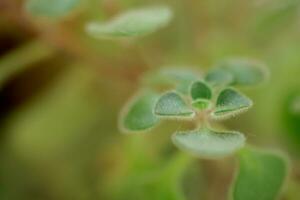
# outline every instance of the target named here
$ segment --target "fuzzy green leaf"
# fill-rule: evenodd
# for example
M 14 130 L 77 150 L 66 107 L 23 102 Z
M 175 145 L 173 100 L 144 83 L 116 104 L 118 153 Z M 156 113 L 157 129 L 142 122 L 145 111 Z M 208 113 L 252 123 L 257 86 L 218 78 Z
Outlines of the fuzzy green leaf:
M 203 99 L 199 99 L 197 100 L 196 100 L 192 102 L 192 106 L 200 110 L 204 110 L 210 108 L 211 106 L 211 102 L 209 100 Z
M 205 78 L 205 80 L 211 84 L 211 85 L 216 86 L 228 85 L 232 83 L 234 79 L 232 74 L 226 70 L 218 68 L 215 68 L 208 72 Z
M 161 96 L 157 102 L 154 110 L 155 114 L 161 117 L 193 117 L 195 113 L 194 112 L 192 109 L 188 107 L 188 106 L 184 100 L 178 93 L 174 92 L 167 92 Z
M 229 155 L 233 153 L 244 146 L 245 140 L 244 135 L 238 132 L 234 132 L 216 131 L 205 128 L 201 128 L 203 129 L 183 132 L 177 132 L 172 136 L 172 140 L 175 145 L 179 148 L 192 154 L 198 157 L 210 158 L 212 159 L 221 158 Z
M 212 91 L 211 89 L 205 82 L 201 81 L 196 81 L 191 85 L 190 94 L 193 100 L 204 99 L 208 100 L 212 98 Z
M 53 17 L 53 18 L 60 17 L 67 15 L 71 11 L 80 3 L 80 0 L 28 0 L 26 3 L 26 9 L 30 14 L 34 16 L 38 16 Z
M 87 25 L 86 28 L 87 33 L 94 37 L 99 38 L 113 38 L 128 37 L 145 35 L 153 32 L 167 25 L 170 21 L 172 17 L 172 11 L 168 7 L 164 6 L 160 6 L 156 7 L 153 7 L 141 9 L 133 10 L 124 13 L 117 16 L 111 20 L 107 22 L 100 23 L 96 22 L 92 22 Z
M 159 95 L 150 91 L 144 91 L 132 99 L 125 107 L 121 114 L 120 125 L 121 129 L 128 132 L 129 131 L 141 131 L 146 130 L 153 127 L 154 126 L 159 122 L 159 119 L 154 115 L 153 110 L 156 102 L 159 97 Z
M 213 113 L 212 112 L 212 117 L 216 119 L 225 119 L 233 116 L 247 110 L 253 105 L 252 100 L 247 97 L 246 96 L 231 88 L 227 88 L 223 90 L 222 90 L 217 98 L 216 107 Z
M 234 200 L 273 200 L 277 198 L 279 194 L 285 179 L 288 170 L 287 163 L 284 157 L 275 153 L 259 151 L 257 150 L 246 148 L 241 151 L 239 156 L 239 160 L 240 168 L 233 186 L 232 195 Z
M 267 79 L 269 73 L 268 72 L 267 68 L 262 64 L 255 61 L 250 60 L 246 59 L 231 59 L 223 62 L 219 64 L 219 69 L 222 69 L 232 74 L 233 78 L 233 82 L 230 84 L 235 85 L 239 85 L 243 86 L 250 85 L 254 85 L 262 82 Z

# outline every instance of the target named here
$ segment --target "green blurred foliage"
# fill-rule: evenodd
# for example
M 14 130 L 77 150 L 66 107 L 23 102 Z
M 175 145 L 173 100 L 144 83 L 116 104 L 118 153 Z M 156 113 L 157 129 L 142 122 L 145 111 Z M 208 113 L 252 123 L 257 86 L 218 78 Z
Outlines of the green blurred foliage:
M 192 159 L 180 153 L 171 145 L 169 133 L 192 126 L 179 122 L 164 122 L 144 136 L 127 136 L 120 134 L 117 125 L 119 110 L 141 84 L 142 75 L 152 70 L 157 70 L 166 65 L 194 66 L 201 71 L 205 71 L 214 63 L 227 57 L 250 57 L 264 61 L 271 70 L 270 82 L 262 85 L 257 89 L 242 90 L 253 98 L 254 106 L 248 113 L 227 123 L 228 127 L 246 133 L 248 142 L 263 146 L 280 148 L 287 151 L 291 159 L 292 171 L 281 199 L 299 200 L 300 176 L 299 157 L 300 153 L 299 116 L 289 113 L 292 96 L 300 89 L 300 79 L 299 0 L 255 0 L 251 1 L 233 0 L 185 0 L 83 0 L 75 10 L 54 21 L 45 17 L 39 18 L 25 11 L 26 0 L 0 0 L 0 123 L 0 160 L 0 199 L 7 200 L 71 200 L 156 199 L 178 200 L 189 199 L 221 200 L 226 199 L 232 177 L 232 159 L 214 163 L 205 160 L 192 164 Z M 157 4 L 169 5 L 174 12 L 174 18 L 168 26 L 146 37 L 135 39 L 127 39 L 115 41 L 93 39 L 86 34 L 84 28 L 89 21 L 98 20 L 108 20 L 119 13 L 133 8 Z
M 287 138 L 292 145 L 293 143 L 293 146 L 298 153 L 300 146 L 300 123 L 299 100 L 299 93 L 295 91 L 293 91 L 283 99 L 282 106 L 282 114 L 283 127 L 286 131 Z
M 284 182 L 288 173 L 288 166 L 283 156 L 273 152 L 259 151 L 254 149 L 248 148 L 244 148 L 239 154 L 239 159 L 240 167 L 238 172 L 236 176 L 236 180 L 232 190 L 232 195 L 233 199 L 238 200 L 252 200 L 250 199 L 267 200 L 276 199 L 278 195 L 282 190 L 282 182 Z

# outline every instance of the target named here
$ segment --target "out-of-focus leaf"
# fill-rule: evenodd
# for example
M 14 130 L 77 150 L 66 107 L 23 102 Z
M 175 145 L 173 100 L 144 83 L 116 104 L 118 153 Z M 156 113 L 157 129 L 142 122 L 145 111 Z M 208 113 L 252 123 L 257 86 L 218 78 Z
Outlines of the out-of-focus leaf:
M 245 142 L 245 138 L 244 135 L 238 132 L 220 131 L 211 130 L 207 128 L 202 128 L 202 129 L 190 131 L 185 131 L 177 132 L 172 136 L 172 140 L 175 145 L 179 148 L 198 157 L 208 158 L 211 159 L 222 158 L 231 154 L 243 147 Z
M 181 93 L 186 95 L 189 94 L 190 85 L 195 81 L 200 79 L 201 75 L 196 71 L 187 68 L 191 68 L 188 66 L 184 67 L 186 68 L 180 67 L 169 67 L 163 68 L 158 71 L 154 73 L 146 74 L 146 75 L 143 80 L 146 84 L 153 85 L 170 85 L 175 86 L 177 91 Z
M 287 175 L 288 168 L 286 159 L 281 155 L 275 153 L 260 151 L 248 148 L 244 148 L 239 155 L 239 160 L 240 168 L 236 178 L 233 185 L 232 195 L 234 200 L 273 200 L 277 198 L 283 185 L 285 179 Z
M 205 80 L 211 84 L 211 85 L 215 86 L 219 86 L 228 85 L 232 83 L 234 79 L 232 74 L 226 70 L 225 69 L 215 68 L 211 70 L 210 70 L 205 77 Z
M 141 131 L 143 131 L 153 127 L 154 126 L 159 122 L 159 120 L 154 114 L 153 110 L 156 102 L 159 97 L 159 95 L 151 91 L 146 90 L 142 92 L 136 96 L 130 101 L 128 105 L 126 105 L 121 114 L 120 122 L 120 126 L 121 130 L 128 132 Z
M 189 118 L 194 116 L 194 111 L 188 106 L 184 100 L 178 93 L 174 92 L 167 92 L 160 97 L 155 106 L 155 107 L 154 111 L 157 116 L 170 118 L 171 117 L 184 118 L 188 117 Z
M 55 51 L 55 49 L 47 45 L 40 41 L 30 41 L 22 46 L 8 53 L 2 57 L 1 56 L 0 63 L 0 87 L 8 80 L 21 71 L 26 69 L 29 67 L 34 66 L 34 63 L 41 61 L 41 60 L 49 58 L 54 55 Z
M 26 9 L 31 15 L 36 16 L 42 16 L 56 18 L 58 17 L 62 17 L 70 13 L 80 2 L 80 0 L 27 0 L 26 5 Z
M 190 94 L 193 100 L 204 99 L 208 100 L 212 98 L 212 91 L 210 87 L 207 84 L 202 81 L 196 81 L 191 85 Z
M 200 75 L 196 72 L 192 70 L 181 68 L 166 68 L 161 70 L 161 76 L 165 78 L 164 79 L 168 80 L 176 86 L 176 90 L 181 93 L 184 94 L 188 94 L 189 92 L 190 84 L 194 81 L 199 79 L 200 77 Z
M 118 178 L 117 183 L 117 188 L 112 188 L 113 192 L 112 193 L 114 197 L 111 199 L 120 200 L 130 200 L 134 199 L 151 200 L 157 199 L 172 200 L 186 200 L 184 193 L 181 186 L 182 180 L 184 173 L 190 165 L 193 159 L 185 154 L 177 153 L 165 162 L 162 163 L 158 166 L 153 166 L 149 168 L 144 167 L 134 171 L 130 170 L 126 174 L 122 179 Z M 134 164 L 136 163 L 130 163 L 130 165 Z
M 298 96 L 297 96 L 292 100 L 290 108 L 290 111 L 295 114 L 300 116 L 300 95 Z
M 219 63 L 217 69 L 221 69 L 226 71 L 230 73 L 233 77 L 233 82 L 232 80 L 231 85 L 244 86 L 251 85 L 255 85 L 260 83 L 264 81 L 268 78 L 269 73 L 266 67 L 261 63 L 251 60 L 246 59 L 242 59 L 236 58 L 238 59 L 229 59 Z
M 156 7 L 151 7 L 142 9 L 132 10 L 125 13 L 121 14 L 110 21 L 101 23 L 97 22 L 90 22 L 86 27 L 87 33 L 94 37 L 99 38 L 114 38 L 125 37 L 140 36 L 148 34 L 153 32 L 167 25 L 170 21 L 172 17 L 172 12 L 169 7 L 163 6 L 158 6 Z
M 215 119 L 225 119 L 236 115 L 240 113 L 249 109 L 252 105 L 253 104 L 251 99 L 231 88 L 227 88 L 223 90 L 222 90 L 217 98 L 216 107 L 213 113 L 212 112 L 212 117 Z
M 299 149 L 300 141 L 300 112 L 299 107 L 300 101 L 299 97 L 300 97 L 299 92 L 297 92 L 293 91 L 292 93 L 287 96 L 284 100 L 282 107 L 282 111 L 280 112 L 280 116 L 282 120 L 282 122 L 284 126 L 283 132 L 285 137 L 290 141 L 290 144 L 295 144 L 293 145 L 289 145 L 289 147 L 294 147 L 296 151 L 297 150 Z

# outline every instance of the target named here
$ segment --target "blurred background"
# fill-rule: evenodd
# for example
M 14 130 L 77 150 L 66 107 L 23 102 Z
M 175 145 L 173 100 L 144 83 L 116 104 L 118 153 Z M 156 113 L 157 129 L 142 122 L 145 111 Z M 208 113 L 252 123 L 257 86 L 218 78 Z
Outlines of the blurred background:
M 175 130 L 188 128 L 190 125 L 183 122 L 164 122 L 147 134 L 143 135 L 124 135 L 117 129 L 118 115 L 125 102 L 138 90 L 143 74 L 167 65 L 193 66 L 204 72 L 220 60 L 230 57 L 245 57 L 257 59 L 267 64 L 272 73 L 269 82 L 258 87 L 242 90 L 255 101 L 254 107 L 248 112 L 225 123 L 226 127 L 246 133 L 249 143 L 265 148 L 280 149 L 288 155 L 291 161 L 291 173 L 282 195 L 282 200 L 300 200 L 300 194 L 300 0 L 254 0 L 250 1 L 230 0 L 81 0 L 79 5 L 61 19 L 53 19 L 43 16 L 32 16 L 24 10 L 25 0 L 0 0 L 0 200 L 7 200 L 160 200 L 226 200 L 236 165 L 234 157 L 216 161 L 192 159 L 175 148 L 171 142 L 170 136 Z M 106 20 L 123 11 L 154 4 L 164 4 L 170 6 L 174 12 L 174 18 L 168 26 L 146 37 L 136 39 L 112 40 L 99 40 L 89 37 L 84 30 L 85 24 L 92 20 Z

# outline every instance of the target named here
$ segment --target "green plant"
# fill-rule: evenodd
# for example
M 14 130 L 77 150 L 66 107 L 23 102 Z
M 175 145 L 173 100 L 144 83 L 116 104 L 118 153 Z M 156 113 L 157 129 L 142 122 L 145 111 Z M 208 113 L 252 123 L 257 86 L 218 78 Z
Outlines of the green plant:
M 174 133 L 172 137 L 173 143 L 182 150 L 201 158 L 212 159 L 220 159 L 236 153 L 239 159 L 240 167 L 233 184 L 231 195 L 233 199 L 238 200 L 254 199 L 259 200 L 271 200 L 277 198 L 287 173 L 287 163 L 284 157 L 277 153 L 258 150 L 245 146 L 245 137 L 241 132 L 219 130 L 213 127 L 211 122 L 224 120 L 235 116 L 249 109 L 253 105 L 252 100 L 241 93 L 234 87 L 255 85 L 263 81 L 267 76 L 267 72 L 262 64 L 245 59 L 231 59 L 220 63 L 203 77 L 196 72 L 185 68 L 179 69 L 165 68 L 146 76 L 144 80 L 145 87 L 126 105 L 121 114 L 119 125 L 121 130 L 127 133 L 142 132 L 149 130 L 157 125 L 163 119 L 190 120 L 194 122 L 195 130 L 179 131 Z M 87 33 L 93 37 L 103 39 L 134 37 L 147 35 L 167 25 L 172 17 L 172 11 L 167 7 L 163 6 L 130 11 L 120 15 L 106 23 L 88 23 L 85 29 Z M 53 17 L 65 16 L 78 4 L 79 0 L 59 1 L 52 2 L 46 0 L 40 1 L 32 0 L 27 3 L 27 10 L 33 15 L 41 15 Z
M 269 74 L 262 64 L 245 59 L 230 59 L 219 64 L 202 77 L 195 72 L 187 69 L 182 69 L 164 68 L 158 72 L 147 75 L 144 80 L 145 88 L 129 101 L 121 113 L 120 122 L 120 127 L 123 132 L 130 133 L 141 132 L 146 131 L 157 125 L 163 119 L 190 120 L 195 123 L 195 130 L 179 131 L 175 132 L 172 136 L 173 143 L 179 148 L 197 157 L 211 159 L 216 159 L 225 157 L 237 152 L 240 164 L 240 169 L 233 185 L 232 194 L 235 200 L 244 199 L 254 199 L 269 200 L 273 199 L 278 195 L 287 174 L 287 165 L 284 157 L 276 153 L 265 152 L 256 150 L 250 147 L 245 147 L 245 135 L 236 131 L 218 130 L 210 125 L 212 121 L 219 121 L 233 117 L 249 109 L 253 105 L 252 100 L 247 97 L 234 88 L 236 86 L 248 86 L 257 84 L 265 80 Z M 175 87 L 175 89 L 169 89 Z

